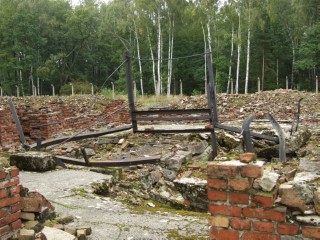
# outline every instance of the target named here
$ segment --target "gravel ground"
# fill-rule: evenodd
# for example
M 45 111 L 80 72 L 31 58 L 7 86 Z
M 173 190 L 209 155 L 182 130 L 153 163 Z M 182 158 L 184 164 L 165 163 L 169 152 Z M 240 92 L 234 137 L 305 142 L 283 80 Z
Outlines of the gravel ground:
M 44 173 L 24 172 L 20 173 L 21 184 L 26 187 L 31 191 L 37 190 L 47 198 L 55 207 L 57 212 L 66 215 L 72 215 L 76 220 L 69 225 L 84 225 L 91 226 L 93 234 L 89 236 L 88 240 L 129 240 L 184 239 L 207 239 L 208 235 L 207 217 L 183 216 L 176 214 L 165 212 L 152 212 L 146 211 L 140 214 L 132 213 L 127 206 L 108 197 L 102 197 L 91 194 L 84 196 L 75 193 L 74 189 L 83 189 L 87 191 L 91 190 L 90 183 L 107 179 L 112 176 L 106 175 L 84 170 L 76 170 L 64 169 Z

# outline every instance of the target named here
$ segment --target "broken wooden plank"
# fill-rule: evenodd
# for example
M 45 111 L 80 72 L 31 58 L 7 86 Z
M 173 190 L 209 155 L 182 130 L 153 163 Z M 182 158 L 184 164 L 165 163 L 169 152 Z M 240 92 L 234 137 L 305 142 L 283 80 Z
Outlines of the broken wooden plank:
M 211 128 L 195 128 L 177 129 L 155 129 L 147 128 L 143 130 L 138 130 L 134 132 L 137 133 L 198 133 L 207 132 L 211 132 L 214 130 Z
M 45 147 L 57 144 L 64 142 L 75 141 L 91 138 L 97 137 L 105 135 L 123 131 L 130 130 L 132 127 L 132 125 L 126 125 L 126 126 L 115 128 L 99 131 L 96 132 L 84 133 L 72 136 L 69 136 L 58 138 L 49 139 L 41 142 L 41 147 Z M 34 144 L 30 145 L 30 148 L 34 148 L 38 145 L 37 144 Z
M 147 157 L 128 159 L 115 160 L 107 161 L 98 161 L 92 162 L 92 161 L 87 163 L 78 159 L 68 157 L 64 156 L 56 156 L 53 158 L 59 160 L 64 163 L 69 164 L 73 164 L 82 166 L 93 167 L 98 167 L 119 166 L 126 166 L 142 164 L 155 163 L 159 162 L 161 157 L 162 156 L 159 155 L 155 156 Z

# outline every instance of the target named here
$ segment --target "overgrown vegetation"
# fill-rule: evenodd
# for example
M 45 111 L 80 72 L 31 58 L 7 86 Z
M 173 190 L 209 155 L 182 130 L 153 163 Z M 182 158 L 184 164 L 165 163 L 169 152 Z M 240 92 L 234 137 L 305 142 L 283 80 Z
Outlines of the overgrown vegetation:
M 175 94 L 197 95 L 205 92 L 206 63 L 203 55 L 193 55 L 210 51 L 213 53 L 213 64 L 218 90 L 224 92 L 228 89 L 228 79 L 232 77 L 234 86 L 237 80 L 239 84 L 239 93 L 244 93 L 245 79 L 249 82 L 248 92 L 255 92 L 257 88 L 257 77 L 261 79 L 261 89 L 266 90 L 277 88 L 285 88 L 287 76 L 290 88 L 314 90 L 315 76 L 319 75 L 320 61 L 320 48 L 318 42 L 320 27 L 318 11 L 320 7 L 319 1 L 287 0 L 271 0 L 267 1 L 247 0 L 200 0 L 192 1 L 182 0 L 170 1 L 166 0 L 152 1 L 145 0 L 81 1 L 81 5 L 72 6 L 70 0 L 40 0 L 36 1 L 22 0 L 0 0 L 0 83 L 5 95 L 15 95 L 19 86 L 20 95 L 52 94 L 51 84 L 55 86 L 56 94 L 71 94 L 69 82 L 74 84 L 76 93 L 91 93 L 90 82 L 95 86 L 95 90 L 100 92 L 104 89 L 111 89 L 114 83 L 117 96 L 126 92 L 124 54 L 127 50 L 132 55 L 132 77 L 136 84 L 137 95 L 158 94 L 156 95 Z M 181 56 L 192 56 L 194 57 L 175 59 Z M 104 90 L 108 96 L 111 90 Z

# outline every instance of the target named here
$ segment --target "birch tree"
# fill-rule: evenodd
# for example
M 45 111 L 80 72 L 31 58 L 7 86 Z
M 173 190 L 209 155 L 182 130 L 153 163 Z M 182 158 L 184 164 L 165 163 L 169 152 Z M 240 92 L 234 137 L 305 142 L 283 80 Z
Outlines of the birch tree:
M 239 94 L 239 81 L 240 67 L 241 51 L 241 12 L 239 8 L 238 13 L 239 21 L 238 32 L 238 36 L 237 59 L 237 67 L 236 76 L 235 93 L 238 94 Z
M 248 5 L 248 18 L 247 35 L 247 54 L 246 69 L 245 86 L 245 94 L 249 93 L 248 92 L 249 73 L 250 55 L 250 46 L 251 28 L 251 0 L 249 0 Z
M 139 68 L 140 85 L 141 96 L 142 95 L 143 97 L 144 93 L 143 85 L 142 72 L 141 58 L 140 53 L 140 47 L 138 33 L 138 29 L 137 29 L 135 21 L 133 20 L 135 32 L 136 43 L 137 47 L 138 62 Z

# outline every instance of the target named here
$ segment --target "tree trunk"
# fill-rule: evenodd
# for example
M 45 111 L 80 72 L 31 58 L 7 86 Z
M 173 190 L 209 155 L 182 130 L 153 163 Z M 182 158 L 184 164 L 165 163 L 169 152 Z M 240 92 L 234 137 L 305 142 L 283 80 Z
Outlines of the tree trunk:
M 249 76 L 249 72 L 250 56 L 250 32 L 251 28 L 250 26 L 251 22 L 250 5 L 250 0 L 249 2 L 249 6 L 248 23 L 248 29 L 247 46 L 247 55 L 246 70 L 245 87 L 245 94 L 248 94 L 248 88 Z
M 238 36 L 238 50 L 237 63 L 237 67 L 236 80 L 235 93 L 238 94 L 239 92 L 239 81 L 240 65 L 241 49 L 241 12 L 239 12 L 239 19 Z
M 265 90 L 264 89 L 265 73 L 265 48 L 263 45 L 262 54 L 262 69 L 261 84 L 261 91 Z
M 170 17 L 169 18 L 169 38 L 168 55 L 168 72 L 167 89 L 167 96 L 170 96 L 171 92 L 171 88 L 172 72 L 172 66 L 173 48 L 173 35 L 174 21 L 171 22 Z
M 144 93 L 143 86 L 142 71 L 142 68 L 140 56 L 140 52 L 139 41 L 138 34 L 136 26 L 135 21 L 133 21 L 135 30 L 135 34 L 137 46 L 138 62 L 139 67 L 140 81 L 140 86 L 141 94 L 143 97 Z
M 294 40 L 292 40 L 292 65 L 291 80 L 291 89 L 293 89 L 294 79 L 295 63 L 295 58 L 296 50 Z
M 229 68 L 228 78 L 227 89 L 226 93 L 229 93 L 230 83 L 230 82 L 232 75 L 232 63 L 234 48 L 234 25 L 232 21 L 232 26 L 231 41 L 231 51 L 230 55 Z
M 35 96 L 36 94 L 34 87 L 33 72 L 33 67 L 31 66 L 29 78 L 31 82 L 32 96 Z
M 202 24 L 201 24 L 203 32 L 204 42 L 204 58 L 205 64 L 204 79 L 205 83 L 204 84 L 205 90 L 205 94 L 207 97 L 207 44 L 205 30 Z
M 161 78 L 161 25 L 160 14 L 160 10 L 158 9 L 157 23 L 158 27 L 157 44 L 157 62 L 158 60 L 157 69 L 157 78 L 158 78 L 157 82 L 156 95 L 159 96 L 160 96 L 161 92 L 161 87 L 162 83 Z
M 147 29 L 147 34 L 148 40 L 150 51 L 152 62 L 152 69 L 153 77 L 154 89 L 156 95 L 157 93 L 157 83 L 156 78 L 155 63 L 154 56 L 153 52 L 150 38 L 150 34 L 148 28 Z
M 211 54 L 210 53 L 211 62 L 213 62 L 212 59 L 213 52 L 212 54 L 212 48 L 211 44 L 212 46 L 211 31 L 210 26 L 210 22 L 208 21 L 207 25 L 208 37 L 207 35 L 208 41 L 208 45 L 209 51 Z
M 276 77 L 276 82 L 277 80 L 276 84 L 277 82 L 277 88 L 279 88 L 279 60 L 277 57 L 277 64 Z

